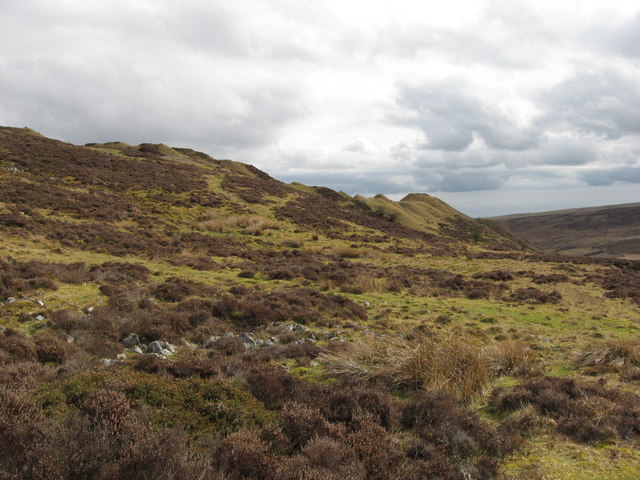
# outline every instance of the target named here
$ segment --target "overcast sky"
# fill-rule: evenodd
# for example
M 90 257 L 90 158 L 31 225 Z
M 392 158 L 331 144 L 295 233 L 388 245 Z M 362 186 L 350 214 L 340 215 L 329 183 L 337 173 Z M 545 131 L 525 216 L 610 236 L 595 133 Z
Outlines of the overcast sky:
M 469 215 L 479 216 L 640 201 L 640 9 L 637 0 L 428 1 L 410 0 L 261 0 L 1 0 L 0 5 L 0 125 L 28 126 L 46 135 L 78 144 L 118 140 L 130 143 L 155 142 L 198 149 L 218 158 L 230 158 L 255 165 L 281 180 L 302 182 L 370 196 L 381 192 L 397 200 L 410 191 L 436 195 Z

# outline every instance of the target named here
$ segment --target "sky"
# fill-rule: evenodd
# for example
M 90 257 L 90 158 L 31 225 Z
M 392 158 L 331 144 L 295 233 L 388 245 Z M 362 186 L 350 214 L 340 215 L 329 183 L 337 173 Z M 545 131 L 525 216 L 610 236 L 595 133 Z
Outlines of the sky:
M 1 0 L 0 5 L 0 125 L 27 126 L 48 136 L 73 143 L 123 141 L 132 144 L 151 142 L 201 150 L 216 158 L 228 158 L 255 165 L 281 181 L 320 185 L 366 197 L 381 193 L 396 200 L 413 191 L 435 195 L 472 217 L 640 201 L 640 7 L 636 0 L 450 0 L 437 2 L 413 0 L 262 0 Z

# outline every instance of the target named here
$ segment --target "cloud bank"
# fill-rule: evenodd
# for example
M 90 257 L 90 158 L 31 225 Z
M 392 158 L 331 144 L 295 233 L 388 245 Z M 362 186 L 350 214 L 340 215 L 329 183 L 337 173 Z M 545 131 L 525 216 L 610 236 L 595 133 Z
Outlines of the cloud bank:
M 93 141 L 158 142 L 200 149 L 218 158 L 230 158 L 255 164 L 279 179 L 327 186 L 353 194 L 401 196 L 412 191 L 433 193 L 469 214 L 484 215 L 640 200 L 640 161 L 640 12 L 634 2 L 579 1 L 570 3 L 545 1 L 450 1 L 443 5 L 408 0 L 299 3 L 288 0 L 227 2 L 198 0 L 127 0 L 101 1 L 24 0 L 0 3 L 0 124 L 31 127 L 47 135 L 80 144 Z

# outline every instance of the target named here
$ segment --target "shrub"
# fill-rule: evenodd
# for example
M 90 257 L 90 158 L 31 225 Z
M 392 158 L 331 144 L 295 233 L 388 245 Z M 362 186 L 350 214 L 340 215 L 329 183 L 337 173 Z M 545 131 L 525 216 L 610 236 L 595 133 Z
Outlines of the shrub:
M 244 430 L 233 433 L 223 440 L 216 452 L 214 463 L 230 480 L 269 480 L 274 478 L 274 457 L 269 453 L 267 444 L 263 441 L 253 432 Z
M 61 364 L 67 360 L 76 349 L 74 346 L 58 336 L 50 333 L 42 333 L 44 334 L 39 334 L 34 337 L 36 348 L 36 354 L 39 361 L 43 363 L 50 362 Z
M 544 292 L 534 287 L 528 287 L 526 288 L 522 288 L 515 291 L 510 294 L 507 299 L 511 301 L 518 301 L 543 304 L 548 303 L 555 304 L 559 302 L 562 297 L 558 291 Z
M 528 381 L 508 391 L 498 390 L 493 393 L 489 403 L 496 409 L 501 412 L 516 410 L 528 405 L 534 407 L 539 414 L 554 419 L 559 431 L 580 442 L 593 443 L 608 441 L 615 438 L 632 439 L 640 437 L 640 398 L 636 395 L 612 389 L 607 389 L 597 383 L 581 383 L 574 380 L 550 377 L 539 377 Z
M 290 441 L 293 448 L 295 449 L 304 447 L 314 436 L 328 436 L 332 437 L 341 436 L 341 430 L 335 426 L 331 425 L 323 416 L 319 410 L 297 402 L 292 402 L 284 405 L 280 415 L 280 420 L 283 432 Z
M 0 352 L 4 352 L 6 355 L 4 362 L 9 363 L 28 361 L 33 361 L 37 360 L 36 348 L 32 340 L 24 334 L 12 329 L 8 329 L 3 333 L 0 332 Z M 1 362 L 2 357 L 0 357 Z

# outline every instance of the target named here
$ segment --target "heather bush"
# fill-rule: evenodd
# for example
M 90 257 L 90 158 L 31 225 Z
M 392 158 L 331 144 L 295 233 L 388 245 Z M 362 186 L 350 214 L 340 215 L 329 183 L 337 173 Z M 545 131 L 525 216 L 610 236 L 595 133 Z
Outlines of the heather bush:
M 36 349 L 36 354 L 39 361 L 43 363 L 50 362 L 62 364 L 73 354 L 76 349 L 74 345 L 69 343 L 67 340 L 57 335 L 50 333 L 40 333 L 34 336 L 34 340 Z
M 529 405 L 535 408 L 539 414 L 554 420 L 559 431 L 578 441 L 586 443 L 606 442 L 617 438 L 631 440 L 640 438 L 640 396 L 612 389 L 608 389 L 597 383 L 580 383 L 575 380 L 550 377 L 539 377 L 528 381 L 510 390 L 498 390 L 493 393 L 490 402 L 494 409 L 503 412 L 513 411 Z

